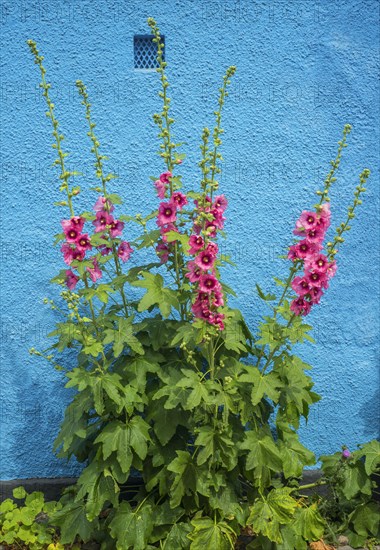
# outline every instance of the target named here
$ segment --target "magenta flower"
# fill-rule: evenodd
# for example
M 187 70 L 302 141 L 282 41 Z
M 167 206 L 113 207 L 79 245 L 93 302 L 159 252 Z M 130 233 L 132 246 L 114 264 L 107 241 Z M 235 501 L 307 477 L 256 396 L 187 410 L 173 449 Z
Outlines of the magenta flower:
M 306 240 L 307 240 L 314 243 L 320 243 L 323 241 L 325 234 L 325 229 L 320 225 L 322 224 L 318 224 L 312 229 L 310 229 L 304 232 L 303 236 L 305 236 Z
M 177 209 L 182 209 L 184 205 L 188 204 L 188 202 L 187 198 L 183 193 L 179 192 L 174 192 L 171 197 L 170 202 L 171 202 L 175 204 Z
M 65 264 L 69 265 L 75 260 L 79 260 L 79 261 L 83 260 L 84 256 L 84 252 L 79 251 L 77 248 L 73 248 L 69 243 L 64 243 L 61 247 L 61 251 L 63 254 L 63 260 Z
M 88 267 L 85 269 L 89 272 L 91 280 L 94 282 L 95 282 L 102 277 L 102 272 L 100 269 L 96 258 L 92 258 L 93 268 Z
M 199 235 L 191 235 L 189 239 L 189 246 L 190 244 L 189 254 L 194 255 L 200 250 L 204 247 L 204 242 L 203 238 Z
M 76 286 L 77 282 L 79 281 L 79 277 L 78 276 L 74 274 L 72 270 L 66 270 L 66 277 L 65 282 L 69 290 L 73 290 Z
M 79 251 L 84 253 L 88 250 L 91 250 L 92 248 L 88 234 L 81 234 L 83 235 L 79 235 L 76 241 L 76 244 Z
M 223 216 L 223 212 L 220 210 L 215 208 L 211 210 L 211 212 L 214 217 L 214 219 L 212 223 L 219 229 L 223 229 L 224 225 L 224 222 L 226 218 Z
M 215 292 L 214 290 L 213 306 L 215 306 L 217 308 L 222 307 L 224 304 L 224 299 L 223 294 L 221 291 L 217 290 Z
M 166 189 L 166 185 L 159 179 L 154 182 L 154 185 L 156 189 L 158 198 L 163 199 L 165 198 Z
M 300 296 L 302 297 L 309 293 L 311 289 L 309 283 L 305 277 L 296 276 L 293 280 L 291 285 L 293 290 Z
M 307 271 L 305 273 L 305 279 L 308 283 L 310 287 L 317 288 L 328 288 L 328 284 L 327 277 L 326 273 L 311 272 Z
M 166 225 L 166 224 L 174 222 L 176 219 L 176 208 L 172 203 L 168 202 L 162 202 L 159 206 L 159 210 L 157 222 L 158 225 Z
M 327 257 L 323 254 L 315 254 L 305 259 L 305 268 L 310 271 L 322 274 L 326 273 L 328 269 L 329 265 L 329 261 Z
M 124 222 L 122 222 L 119 220 L 115 220 L 110 223 L 110 235 L 113 239 L 114 238 L 121 235 L 124 227 Z
M 199 288 L 201 292 L 204 292 L 210 294 L 215 291 L 220 291 L 220 284 L 216 278 L 216 277 L 210 274 L 205 274 L 200 276 L 199 283 Z
M 79 235 L 80 235 L 80 231 L 76 228 L 72 226 L 70 222 L 68 224 L 64 223 L 68 221 L 69 220 L 63 220 L 61 223 L 64 230 L 65 236 L 68 243 L 76 243 L 76 241 Z
M 207 230 L 208 237 L 212 238 L 216 238 L 217 234 L 217 225 L 214 223 L 216 222 L 207 221 L 205 225 L 205 229 Z
M 100 196 L 94 206 L 94 211 L 98 212 L 102 211 L 111 212 L 115 209 L 110 199 L 106 199 L 104 196 Z
M 346 459 L 348 459 L 351 455 L 350 451 L 346 448 L 344 449 L 343 449 L 342 453 L 342 457 Z
M 292 260 L 300 259 L 304 259 L 309 256 L 318 252 L 319 252 L 320 248 L 318 244 L 310 242 L 304 239 L 300 241 L 296 244 L 290 247 L 288 255 L 288 258 Z
M 73 216 L 75 217 L 70 218 L 70 220 L 62 220 L 61 223 L 63 229 L 66 235 L 70 230 L 74 230 L 80 233 L 82 230 L 85 222 L 85 218 L 77 216 Z
M 111 248 L 104 244 L 103 244 L 99 246 L 98 245 L 98 250 L 99 250 L 102 256 L 106 256 L 110 254 L 112 252 L 112 248 Z
M 307 315 L 310 311 L 311 307 L 311 303 L 306 300 L 302 297 L 299 297 L 299 298 L 292 301 L 290 307 L 291 311 L 293 311 L 297 316 L 300 315 Z
M 102 210 L 101 210 L 96 213 L 96 219 L 92 222 L 95 227 L 95 232 L 101 232 L 106 230 L 108 225 L 109 227 L 114 221 L 114 220 L 113 216 L 109 214 L 109 213 Z
M 167 185 L 171 184 L 170 183 L 170 178 L 172 177 L 172 173 L 169 171 L 162 173 L 159 178 L 161 182 Z
M 168 245 L 162 242 L 163 243 L 159 243 L 156 247 L 156 252 L 160 259 L 161 264 L 162 263 L 166 263 L 168 261 L 169 257 L 169 249 Z
M 225 196 L 223 194 L 216 197 L 215 198 L 213 205 L 214 208 L 219 210 L 223 213 L 226 209 L 228 204 L 228 202 Z
M 294 231 L 295 234 L 300 235 L 304 235 L 305 230 L 313 229 L 317 225 L 318 221 L 317 213 L 308 211 L 303 211 L 300 216 L 296 223 L 296 228 Z
M 184 276 L 189 279 L 190 282 L 194 283 L 198 281 L 199 281 L 202 271 L 200 267 L 193 261 L 189 261 L 191 262 L 188 262 L 187 267 L 190 271 Z
M 328 266 L 327 273 L 328 277 L 331 278 L 335 275 L 337 270 L 337 266 L 336 261 L 331 261 Z
M 207 243 L 206 251 L 216 257 L 217 254 L 219 249 L 217 243 L 211 241 Z
M 320 302 L 321 296 L 322 298 L 323 293 L 322 289 L 317 287 L 311 287 L 309 293 L 310 299 L 312 304 L 319 304 Z
M 124 262 L 128 261 L 133 251 L 133 250 L 130 245 L 127 241 L 122 241 L 119 246 L 118 249 L 117 253 L 119 257 Z
M 202 269 L 202 270 L 206 271 L 213 268 L 215 261 L 215 255 L 211 253 L 206 250 L 200 252 L 194 261 L 196 265 Z
M 331 218 L 330 203 L 324 203 L 321 207 L 321 209 L 319 213 L 319 221 L 322 226 L 324 229 L 326 231 L 330 225 L 331 221 Z

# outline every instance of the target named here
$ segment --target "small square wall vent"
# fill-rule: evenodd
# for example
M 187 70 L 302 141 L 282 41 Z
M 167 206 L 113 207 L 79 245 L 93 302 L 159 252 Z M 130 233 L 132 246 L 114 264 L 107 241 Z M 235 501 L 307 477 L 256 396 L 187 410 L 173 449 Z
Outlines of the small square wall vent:
M 158 67 L 157 56 L 157 44 L 153 40 L 153 35 L 134 35 L 134 69 L 154 69 Z M 165 37 L 161 35 L 161 40 L 165 45 Z M 164 48 L 163 56 L 163 60 L 165 60 L 165 50 Z

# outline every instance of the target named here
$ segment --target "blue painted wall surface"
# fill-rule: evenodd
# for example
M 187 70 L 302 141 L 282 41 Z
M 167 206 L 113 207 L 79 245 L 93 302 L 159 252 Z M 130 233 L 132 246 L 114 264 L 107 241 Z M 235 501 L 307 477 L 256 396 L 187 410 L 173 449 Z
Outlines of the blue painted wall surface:
M 229 197 L 228 222 L 229 241 L 221 246 L 230 253 L 238 268 L 225 270 L 225 279 L 239 292 L 237 302 L 254 330 L 263 311 L 254 289 L 255 281 L 268 290 L 272 287 L 271 276 L 285 273 L 288 265 L 277 258 L 291 241 L 293 225 L 301 210 L 315 203 L 314 190 L 321 186 L 345 122 L 354 125 L 338 179 L 331 194 L 334 227 L 343 219 L 360 171 L 366 166 L 373 170 L 364 204 L 340 253 L 338 273 L 324 299 L 309 317 L 318 345 L 302 347 L 302 356 L 314 366 L 315 388 L 324 398 L 312 411 L 309 426 L 302 429 L 302 440 L 318 454 L 337 451 L 343 443 L 351 447 L 377 436 L 378 405 L 379 297 L 379 90 L 377 71 L 379 64 L 378 29 L 379 7 L 377 0 L 314 1 L 150 0 L 2 1 L 2 134 L 1 138 L 2 268 L 1 326 L 2 330 L 1 479 L 73 475 L 79 467 L 54 459 L 51 449 L 69 395 L 61 375 L 28 354 L 30 346 L 42 348 L 57 316 L 42 304 L 43 297 L 53 298 L 58 290 L 47 282 L 63 266 L 59 251 L 52 247 L 53 234 L 59 231 L 60 210 L 51 204 L 61 198 L 53 169 L 50 127 L 38 86 L 39 76 L 25 42 L 29 38 L 36 40 L 43 55 L 67 150 L 71 151 L 69 167 L 84 171 L 81 186 L 95 183 L 83 112 L 73 84 L 78 77 L 88 85 L 103 151 L 110 156 L 109 168 L 120 175 L 113 188 L 125 198 L 125 208 L 134 215 L 154 199 L 149 176 L 160 172 L 155 128 L 150 115 L 159 109 L 157 73 L 133 70 L 133 35 L 147 33 L 146 17 L 155 16 L 166 38 L 176 139 L 187 142 L 184 151 L 189 155 L 183 166 L 185 187 L 198 180 L 199 138 L 203 125 L 212 125 L 217 89 L 226 66 L 234 63 L 238 68 L 224 112 L 224 165 L 221 190 Z

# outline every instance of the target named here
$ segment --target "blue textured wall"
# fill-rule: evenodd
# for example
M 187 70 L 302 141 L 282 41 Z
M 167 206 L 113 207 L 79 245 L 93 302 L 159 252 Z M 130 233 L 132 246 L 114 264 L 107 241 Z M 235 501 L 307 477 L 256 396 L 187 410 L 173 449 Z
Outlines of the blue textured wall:
M 313 191 L 321 185 L 345 123 L 354 125 L 332 199 L 334 228 L 343 218 L 360 171 L 367 166 L 373 171 L 364 205 L 339 255 L 339 271 L 321 305 L 310 316 L 318 346 L 304 346 L 302 356 L 314 365 L 313 376 L 323 400 L 313 408 L 309 426 L 302 430 L 303 441 L 318 453 L 333 452 L 343 444 L 352 447 L 378 435 L 379 249 L 379 219 L 378 168 L 379 164 L 378 5 L 376 0 L 265 1 L 157 0 L 6 1 L 2 1 L 2 149 L 1 173 L 2 213 L 2 281 L 1 324 L 2 328 L 1 479 L 69 475 L 79 470 L 54 459 L 50 450 L 68 397 L 60 374 L 28 355 L 29 346 L 43 347 L 56 317 L 41 304 L 44 296 L 54 297 L 57 290 L 47 283 L 62 266 L 59 251 L 52 248 L 52 235 L 59 230 L 59 210 L 51 204 L 61 198 L 51 165 L 53 158 L 49 123 L 38 87 L 39 76 L 24 41 L 34 38 L 43 54 L 62 130 L 67 135 L 66 148 L 71 151 L 70 168 L 84 171 L 81 185 L 94 184 L 83 112 L 73 85 L 78 77 L 88 84 L 103 151 L 111 155 L 110 167 L 120 175 L 114 189 L 122 194 L 129 212 L 135 213 L 154 196 L 148 176 L 159 172 L 156 132 L 150 115 L 159 109 L 157 74 L 133 70 L 133 35 L 147 33 L 146 17 L 155 16 L 166 39 L 177 139 L 187 142 L 188 158 L 183 166 L 184 180 L 192 186 L 197 177 L 198 142 L 203 124 L 211 125 L 217 89 L 224 70 L 230 63 L 238 66 L 225 111 L 224 166 L 221 189 L 229 196 L 227 249 L 239 267 L 225 271 L 225 277 L 239 293 L 237 302 L 254 329 L 262 309 L 254 290 L 254 282 L 269 290 L 272 276 L 288 268 L 277 258 L 291 240 L 294 222 L 301 210 L 315 203 Z

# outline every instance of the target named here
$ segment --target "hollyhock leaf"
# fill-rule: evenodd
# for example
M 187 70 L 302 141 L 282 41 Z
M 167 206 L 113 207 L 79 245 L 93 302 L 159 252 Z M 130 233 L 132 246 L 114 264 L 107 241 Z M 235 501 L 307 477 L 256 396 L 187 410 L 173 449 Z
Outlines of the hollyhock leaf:
M 190 546 L 190 550 L 212 550 L 216 549 L 221 550 L 228 550 L 233 547 L 234 533 L 227 523 L 223 522 L 216 523 L 210 518 L 205 517 L 197 519 L 193 519 L 191 523 L 195 529 L 190 533 L 189 537 L 192 541 Z
M 267 469 L 277 472 L 281 471 L 282 467 L 282 460 L 278 449 L 269 431 L 261 429 L 258 433 L 252 430 L 245 433 L 245 439 L 240 445 L 241 449 L 249 451 L 246 460 L 246 466 L 247 470 L 254 470 L 256 478 L 265 478 Z
M 294 529 L 295 533 L 301 536 L 307 541 L 316 541 L 321 539 L 324 533 L 326 525 L 325 521 L 320 514 L 317 508 L 317 504 L 316 503 L 306 507 L 297 509 L 294 522 L 292 524 L 292 528 Z
M 233 289 L 228 285 L 222 282 L 221 284 L 222 288 L 224 294 L 229 294 L 235 297 L 237 297 L 237 295 Z
M 188 413 L 187 413 L 181 409 L 168 409 L 163 406 L 161 407 L 159 402 L 157 407 L 154 407 L 149 417 L 149 421 L 153 419 L 153 429 L 161 445 L 166 445 L 171 439 L 176 432 L 178 425 L 187 426 L 188 422 Z M 162 406 L 164 404 L 164 400 L 160 402 Z
M 111 201 L 111 203 L 119 205 L 123 204 L 123 201 L 120 195 L 114 193 L 112 194 L 107 195 L 107 199 Z
M 140 249 L 152 246 L 156 243 L 160 237 L 160 230 L 152 230 L 152 231 L 145 233 L 137 238 L 136 240 L 137 244 L 131 243 L 132 246 L 136 246 L 136 247 L 139 251 Z
M 303 470 L 306 465 L 314 465 L 316 461 L 314 453 L 313 453 L 300 443 L 297 433 L 293 432 L 283 434 L 283 440 L 279 440 L 278 444 L 283 464 L 283 470 L 285 478 L 294 477 L 301 477 Z
M 159 363 L 149 358 L 147 353 L 144 357 L 129 358 L 126 360 L 124 368 L 132 385 L 136 386 L 140 393 L 144 393 L 147 380 L 148 372 L 153 374 L 159 372 Z
M 354 453 L 355 457 L 359 458 L 365 456 L 365 470 L 368 476 L 370 475 L 378 470 L 380 466 L 380 441 L 374 440 L 361 446 L 360 450 Z
M 169 243 L 177 241 L 180 242 L 183 247 L 185 254 L 188 255 L 189 253 L 189 238 L 186 234 L 182 234 L 175 231 L 170 231 L 164 234 L 166 238 Z
M 110 524 L 110 532 L 112 536 L 116 541 L 116 550 L 125 550 L 129 548 L 136 550 L 146 550 L 148 547 L 148 540 L 153 530 L 152 509 L 151 505 L 147 503 L 133 510 L 128 502 L 123 501 L 119 507 L 115 515 Z
M 196 489 L 196 482 L 197 472 L 191 456 L 187 451 L 180 451 L 176 451 L 177 456 L 167 467 L 168 471 L 172 472 L 175 474 L 173 482 L 170 488 L 170 504 L 173 509 L 180 506 L 183 495 L 188 494 L 195 493 Z
M 14 498 L 17 499 L 25 499 L 25 498 L 27 495 L 27 493 L 23 486 L 19 486 L 21 487 L 14 488 L 12 493 Z
M 276 295 L 272 294 L 265 294 L 257 283 L 256 284 L 256 288 L 259 296 L 262 300 L 267 301 L 272 301 L 276 299 Z
M 296 550 L 307 550 L 307 544 L 305 540 L 301 536 L 296 534 L 292 527 L 292 523 L 281 527 L 281 534 L 283 539 L 283 543 L 278 544 L 275 550 L 287 550 L 291 549 Z
M 103 471 L 103 469 L 98 462 L 94 461 L 82 471 L 78 481 L 79 490 L 75 499 L 76 501 L 80 501 L 85 498 L 86 502 L 86 516 L 90 522 L 96 519 L 102 510 L 104 505 L 108 500 L 116 509 L 118 506 L 118 497 L 120 490 L 118 485 L 108 469 Z
M 65 505 L 62 509 L 54 513 L 51 519 L 52 523 L 60 528 L 60 542 L 63 544 L 73 544 L 78 535 L 85 543 L 91 538 L 93 532 L 97 527 L 97 521 L 91 522 L 87 519 L 85 505 L 83 502 L 71 502 Z
M 280 393 L 279 390 L 283 385 L 279 377 L 275 372 L 271 372 L 268 374 L 262 374 L 257 367 L 249 366 L 245 366 L 243 367 L 246 372 L 239 377 L 239 381 L 245 383 L 247 382 L 253 385 L 251 396 L 252 405 L 257 405 L 265 395 L 277 404 Z
M 191 542 L 187 535 L 192 531 L 192 527 L 188 523 L 180 522 L 173 525 L 168 535 L 163 544 L 163 550 L 189 550 Z
M 253 531 L 267 537 L 272 541 L 280 544 L 283 540 L 280 531 L 280 523 L 276 518 L 272 509 L 266 501 L 258 501 L 250 508 L 251 512 L 249 517 L 247 523 L 252 526 Z
M 158 306 L 163 317 L 167 318 L 170 315 L 172 307 L 179 308 L 178 301 L 176 294 L 173 290 L 163 287 L 163 277 L 159 274 L 154 274 L 147 272 L 142 272 L 143 279 L 131 282 L 132 286 L 144 288 L 148 291 L 147 292 L 140 301 L 138 307 L 138 311 L 142 312 L 153 306 Z

